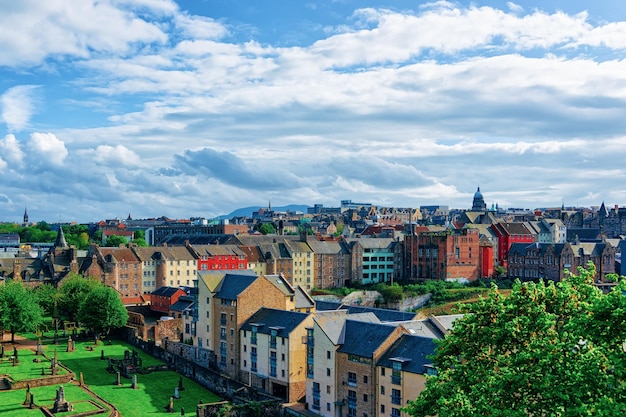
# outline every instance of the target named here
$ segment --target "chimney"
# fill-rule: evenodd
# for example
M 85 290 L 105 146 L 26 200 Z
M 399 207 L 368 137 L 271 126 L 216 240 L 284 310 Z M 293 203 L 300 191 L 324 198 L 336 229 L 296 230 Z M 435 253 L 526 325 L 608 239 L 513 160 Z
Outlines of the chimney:
M 22 279 L 21 273 L 22 271 L 21 262 L 18 258 L 13 264 L 13 280 L 17 281 L 21 281 Z

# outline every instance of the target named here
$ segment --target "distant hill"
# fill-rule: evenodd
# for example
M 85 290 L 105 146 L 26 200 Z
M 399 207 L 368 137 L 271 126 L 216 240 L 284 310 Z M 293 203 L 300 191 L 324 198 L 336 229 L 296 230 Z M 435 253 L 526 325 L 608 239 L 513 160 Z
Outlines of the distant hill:
M 217 216 L 220 219 L 230 219 L 234 217 L 242 217 L 244 216 L 251 217 L 253 212 L 257 211 L 263 207 L 259 206 L 251 206 L 237 209 L 226 215 Z M 300 205 L 293 204 L 285 206 L 280 206 L 272 207 L 272 210 L 278 212 L 300 212 L 305 213 L 310 206 L 304 205 Z

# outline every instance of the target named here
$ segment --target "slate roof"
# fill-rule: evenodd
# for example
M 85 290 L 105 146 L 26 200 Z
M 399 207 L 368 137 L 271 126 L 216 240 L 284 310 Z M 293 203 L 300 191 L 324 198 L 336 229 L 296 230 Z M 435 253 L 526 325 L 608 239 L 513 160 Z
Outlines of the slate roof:
M 258 277 L 254 271 L 245 270 L 241 270 L 241 272 L 233 273 L 226 273 L 221 281 L 221 284 L 215 296 L 215 297 L 226 300 L 236 300 L 239 295 L 255 281 Z
M 156 296 L 170 297 L 174 295 L 176 292 L 181 291 L 180 288 L 176 287 L 162 286 L 151 293 L 151 295 Z
M 349 316 L 344 325 L 341 340 L 342 344 L 337 351 L 343 353 L 357 355 L 363 357 L 373 357 L 374 351 L 379 348 L 382 343 L 396 330 L 396 327 L 385 324 L 374 323 L 350 320 Z
M 348 314 L 369 313 L 373 313 L 382 322 L 393 322 L 414 320 L 418 313 L 403 312 L 395 310 L 384 309 L 371 307 L 355 306 L 342 304 L 341 302 L 325 301 L 316 301 L 316 311 L 346 310 L 347 310 Z
M 391 368 L 395 359 L 403 362 L 402 370 L 404 371 L 422 375 L 426 373 L 425 365 L 431 365 L 432 361 L 427 357 L 434 354 L 437 347 L 433 339 L 425 337 L 404 334 L 382 355 L 377 364 L 379 366 Z
M 176 303 L 175 303 L 169 307 L 169 310 L 174 311 L 180 312 L 184 312 L 185 310 L 189 310 L 193 304 L 193 300 L 189 297 L 185 296 L 181 296 Z
M 192 245 L 202 244 L 206 245 L 213 244 L 239 244 L 236 236 L 232 234 L 200 234 L 196 235 L 182 234 L 175 234 L 166 237 L 161 243 L 166 243 L 167 245 L 180 246 L 184 246 L 188 242 Z
M 284 337 L 290 333 L 308 317 L 308 314 L 304 313 L 268 308 L 263 307 L 253 314 L 240 328 L 244 330 L 251 330 L 253 324 L 263 324 L 263 326 L 257 326 L 257 333 L 270 334 L 272 327 L 277 328 L 283 328 L 277 332 L 278 336 Z

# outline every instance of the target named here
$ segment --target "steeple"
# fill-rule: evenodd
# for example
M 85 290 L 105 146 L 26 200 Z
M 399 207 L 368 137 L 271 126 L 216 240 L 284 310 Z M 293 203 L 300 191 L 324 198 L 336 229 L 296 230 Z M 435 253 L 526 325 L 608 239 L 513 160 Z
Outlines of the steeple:
M 67 248 L 69 247 L 65 238 L 63 230 L 61 225 L 59 225 L 59 231 L 57 235 L 56 240 L 54 244 L 54 248 Z
M 23 224 L 24 226 L 28 226 L 29 224 L 29 219 L 27 211 L 27 210 L 26 206 L 25 209 L 23 217 Z

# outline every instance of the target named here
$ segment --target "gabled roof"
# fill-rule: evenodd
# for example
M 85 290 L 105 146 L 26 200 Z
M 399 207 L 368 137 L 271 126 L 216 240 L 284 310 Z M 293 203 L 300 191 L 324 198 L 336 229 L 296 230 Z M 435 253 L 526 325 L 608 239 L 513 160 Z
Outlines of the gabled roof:
M 428 357 L 434 354 L 437 346 L 433 339 L 419 336 L 403 334 L 393 344 L 381 357 L 376 364 L 383 367 L 392 368 L 394 362 L 402 362 L 402 370 L 404 371 L 422 375 L 426 373 L 425 365 L 429 365 L 433 363 Z
M 179 300 L 168 308 L 172 311 L 183 312 L 187 310 L 188 310 L 192 307 L 193 303 L 194 302 L 190 299 L 186 297 L 183 296 L 178 299 Z
M 238 296 L 254 282 L 258 277 L 254 271 L 242 270 L 241 272 L 233 273 L 226 273 L 221 281 L 219 289 L 215 296 L 217 298 L 228 300 L 236 300 Z
M 162 286 L 151 293 L 151 295 L 155 296 L 170 297 L 177 293 L 179 291 L 184 293 L 184 291 L 177 287 Z
M 348 305 L 343 304 L 339 302 L 325 301 L 316 301 L 316 311 L 346 310 L 347 310 L 348 314 L 372 313 L 382 322 L 395 322 L 413 320 L 417 315 L 417 313 L 403 312 L 396 310 L 383 309 L 379 308 Z
M 374 353 L 380 346 L 396 329 L 396 327 L 380 323 L 373 323 L 350 320 L 349 316 L 344 325 L 342 336 L 343 343 L 337 351 L 343 353 L 357 355 L 363 357 L 373 357 Z
M 314 320 L 330 341 L 336 346 L 344 342 L 342 340 L 344 323 L 348 315 L 346 310 L 336 310 L 332 311 L 315 312 Z M 368 322 L 381 323 L 374 314 L 369 313 L 350 315 L 351 320 L 357 320 L 363 322 Z
M 273 327 L 277 332 L 277 336 L 285 337 L 304 321 L 310 314 L 263 307 L 253 314 L 240 328 L 244 330 L 251 330 L 254 324 L 257 324 L 257 333 L 270 334 Z

